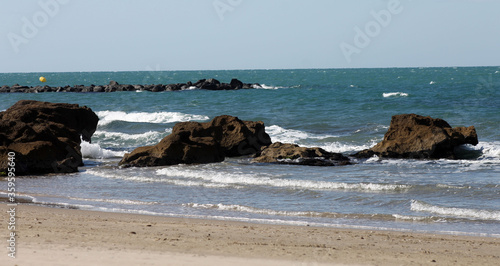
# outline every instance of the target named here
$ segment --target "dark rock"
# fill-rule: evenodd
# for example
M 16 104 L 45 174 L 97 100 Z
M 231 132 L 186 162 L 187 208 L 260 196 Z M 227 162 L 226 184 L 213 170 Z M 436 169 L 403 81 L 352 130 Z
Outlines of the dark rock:
M 366 158 L 376 155 L 381 157 L 396 158 L 435 159 L 445 158 L 452 159 L 456 159 L 455 148 L 460 145 L 467 144 L 478 145 L 478 140 L 476 131 L 473 126 L 469 127 L 459 127 L 453 128 L 445 121 L 441 119 L 435 119 L 414 114 L 393 115 L 390 127 L 384 137 L 384 140 L 370 149 L 362 151 L 354 155 L 355 157 Z
M 226 83 L 222 83 L 220 84 L 218 89 L 221 90 L 233 90 L 233 89 L 230 84 Z
M 126 154 L 119 164 L 126 167 L 140 167 L 161 166 L 181 164 L 209 163 L 216 162 L 220 162 L 224 160 L 224 154 L 220 146 L 213 137 L 197 137 L 191 136 L 189 131 L 183 131 L 176 134 L 171 134 L 163 139 L 157 145 L 136 148 L 132 153 Z
M 104 87 L 100 86 L 96 86 L 93 88 L 93 92 L 104 92 L 105 91 Z
M 104 90 L 106 92 L 115 92 L 117 88 L 117 87 L 109 85 L 107 85 Z
M 88 107 L 81 107 L 76 104 L 53 103 L 25 100 L 18 102 L 4 112 L 0 112 L 0 172 L 6 172 L 8 152 L 15 152 L 16 175 L 77 172 L 77 167 L 83 165 L 80 149 L 81 139 L 89 141 L 97 126 L 98 116 Z
M 214 79 L 207 79 L 209 80 L 205 80 L 196 86 L 197 87 L 201 88 L 199 89 L 212 90 L 220 90 L 220 83 L 218 80 Z M 197 82 L 198 84 L 201 80 L 198 82 Z
M 236 117 L 226 115 L 215 117 L 210 123 L 205 123 L 207 127 L 212 129 L 215 138 L 219 141 L 225 152 L 226 156 L 230 157 L 248 155 L 257 153 L 263 146 L 267 146 L 271 144 L 271 139 L 265 131 L 265 127 L 264 123 L 260 121 L 256 122 L 252 121 L 243 121 Z
M 285 144 L 278 142 L 276 142 L 267 147 L 262 148 L 261 152 L 255 156 L 254 162 L 263 163 L 291 164 L 296 165 L 326 166 L 330 166 L 349 165 L 351 160 L 339 153 L 334 153 L 328 152 L 323 149 L 317 147 L 313 148 L 300 147 L 294 144 Z
M 0 89 L 0 93 L 5 93 L 10 92 L 10 87 L 6 85 L 3 85 Z
M 242 88 L 245 89 L 261 88 L 261 85 L 257 83 L 251 84 L 249 84 L 245 83 Z
M 200 89 L 211 90 L 225 90 L 248 89 L 261 85 L 255 84 L 247 84 L 233 78 L 230 83 L 222 83 L 215 79 L 202 79 L 193 84 L 191 81 L 185 83 L 169 84 L 165 85 L 161 84 L 153 85 L 122 85 L 115 81 L 110 81 L 108 85 L 98 86 L 93 85 L 88 86 L 80 85 L 60 87 L 54 87 L 44 86 L 42 90 L 40 86 L 33 87 L 23 86 L 16 84 L 11 87 L 5 85 L 0 88 L 0 93 L 19 92 L 29 93 L 48 92 L 105 92 L 128 91 L 146 90 L 156 92 L 186 90 L 192 88 L 193 86 Z
M 228 116 L 220 116 L 215 118 L 210 122 L 205 123 L 193 122 L 185 122 L 176 124 L 173 129 L 171 134 L 166 137 L 157 145 L 137 148 L 132 153 L 126 154 L 119 164 L 126 167 L 135 166 L 139 167 L 152 166 L 221 162 L 227 156 L 241 156 L 255 153 L 262 147 L 271 143 L 270 137 L 265 132 L 265 128 L 263 122 L 242 121 L 236 117 Z
M 242 83 L 244 82 L 242 82 L 237 79 L 232 79 L 230 83 L 231 90 L 232 89 L 242 89 L 244 84 Z
M 154 85 L 154 86 L 151 91 L 154 92 L 158 92 L 165 91 L 165 89 L 164 85 L 158 84 L 159 85 Z
M 201 87 L 206 80 L 207 79 L 202 79 L 200 80 L 199 80 L 195 83 L 193 85 L 199 88 L 201 88 Z
M 135 90 L 134 86 L 128 84 L 126 85 L 121 85 L 123 91 L 135 91 Z

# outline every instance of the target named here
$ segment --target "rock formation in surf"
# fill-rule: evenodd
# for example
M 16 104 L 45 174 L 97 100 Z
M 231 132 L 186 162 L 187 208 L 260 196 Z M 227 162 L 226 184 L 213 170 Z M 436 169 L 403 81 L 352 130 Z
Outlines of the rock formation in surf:
M 244 121 L 232 116 L 223 115 L 215 118 L 212 121 L 204 123 L 194 122 L 184 122 L 176 124 L 173 129 L 171 134 L 167 136 L 156 145 L 152 146 L 140 147 L 128 154 L 126 154 L 119 164 L 126 167 L 137 167 L 158 166 L 182 164 L 209 163 L 224 161 L 225 157 L 233 157 L 253 154 L 260 150 L 262 146 L 266 146 L 271 144 L 271 140 L 269 136 L 265 131 L 265 127 L 263 122 Z
M 254 162 L 265 163 L 290 164 L 300 165 L 323 166 L 333 166 L 346 165 L 350 164 L 350 159 L 339 153 L 332 153 L 320 148 L 312 148 L 300 147 L 294 144 L 285 144 L 277 142 L 269 146 L 262 149 L 255 157 Z
M 0 93 L 30 93 L 53 92 L 81 92 L 85 93 L 94 92 L 106 92 L 129 91 L 149 91 L 154 92 L 187 90 L 192 89 L 217 90 L 232 90 L 258 88 L 262 86 L 257 83 L 249 84 L 251 83 L 244 83 L 236 79 L 232 79 L 230 83 L 222 83 L 215 79 L 203 79 L 194 83 L 190 82 L 185 83 L 167 84 L 140 85 L 120 84 L 116 81 L 112 81 L 107 85 L 92 85 L 88 86 L 80 85 L 59 87 L 43 86 L 24 86 L 17 84 L 10 86 L 4 85 L 0 87 Z
M 449 159 L 456 159 L 455 148 L 460 145 L 467 144 L 478 145 L 478 138 L 474 126 L 453 128 L 445 121 L 441 119 L 435 119 L 414 114 L 393 115 L 391 122 L 390 127 L 384 137 L 383 141 L 371 148 L 357 153 L 354 157 L 367 158 L 376 155 L 380 157 L 397 158 L 432 159 L 448 158 Z
M 7 160 L 8 154 L 14 152 L 15 174 L 18 175 L 56 173 L 66 173 L 78 171 L 77 167 L 83 165 L 80 147 L 81 140 L 90 141 L 91 137 L 95 131 L 99 120 L 96 114 L 88 107 L 81 107 L 76 104 L 54 103 L 25 100 L 21 100 L 5 111 L 0 113 L 0 172 L 5 174 L 7 170 Z

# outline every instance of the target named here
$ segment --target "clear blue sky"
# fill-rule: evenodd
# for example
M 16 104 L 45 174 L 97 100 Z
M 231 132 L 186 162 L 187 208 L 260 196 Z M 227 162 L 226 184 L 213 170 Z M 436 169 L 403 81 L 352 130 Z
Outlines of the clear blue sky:
M 500 66 L 500 0 L 261 0 L 31 0 L 18 1 L 3 1 L 0 13 L 0 72 L 122 71 L 131 70 L 181 70 L 234 69 L 394 67 L 461 66 Z

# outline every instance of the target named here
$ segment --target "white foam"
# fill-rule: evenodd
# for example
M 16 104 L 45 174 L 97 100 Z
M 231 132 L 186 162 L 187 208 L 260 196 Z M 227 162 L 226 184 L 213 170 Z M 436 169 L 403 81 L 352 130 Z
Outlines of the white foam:
M 395 219 L 400 220 L 404 220 L 419 221 L 423 221 L 429 219 L 429 217 L 421 216 L 410 216 L 395 214 L 392 215 Z
M 155 113 L 139 112 L 128 113 L 121 111 L 100 111 L 96 113 L 100 119 L 98 125 L 106 125 L 114 121 L 136 122 L 153 123 L 162 123 L 183 122 L 195 120 L 208 120 L 210 117 L 202 115 L 186 114 L 178 112 L 153 112 Z
M 130 134 L 118 132 L 98 131 L 94 132 L 93 138 L 97 139 L 101 142 L 107 143 L 105 145 L 116 146 L 122 146 L 123 141 L 132 141 L 140 146 L 156 144 L 158 142 L 172 130 L 171 128 L 165 130 L 165 132 L 149 131 L 144 133 L 136 134 Z
M 373 192 L 384 191 L 393 191 L 406 190 L 411 187 L 407 185 L 386 184 L 364 183 L 355 183 L 333 182 L 322 181 L 302 180 L 295 180 L 279 178 L 273 175 L 245 173 L 228 173 L 220 171 L 206 170 L 195 170 L 178 167 L 170 167 L 156 170 L 158 176 L 166 177 L 170 180 L 173 178 L 182 178 L 194 180 L 200 180 L 211 183 L 214 186 L 226 187 L 235 185 L 244 187 L 249 186 L 258 186 L 275 187 L 295 189 L 324 190 L 349 190 Z
M 432 85 L 436 83 L 435 81 L 432 81 L 428 84 Z
M 270 136 L 273 142 L 291 143 L 296 144 L 301 140 L 312 139 L 322 139 L 338 137 L 334 135 L 308 133 L 303 131 L 291 129 L 286 129 L 281 127 L 277 125 L 271 125 L 273 126 L 266 127 L 266 131 Z
M 233 211 L 249 213 L 258 214 L 271 215 L 286 216 L 295 217 L 299 216 L 306 217 L 336 217 L 340 214 L 332 213 L 313 212 L 305 211 L 281 211 L 266 209 L 262 209 L 240 205 L 229 205 L 220 203 L 218 204 L 206 204 L 191 203 L 183 205 L 185 206 L 193 208 L 210 209 L 214 209 L 226 211 Z
M 125 153 L 124 151 L 114 151 L 101 148 L 100 144 L 94 143 L 89 143 L 85 141 L 84 140 L 81 144 L 81 152 L 83 157 L 86 158 L 95 159 L 114 158 L 123 157 Z
M 122 200 L 114 199 L 93 199 L 79 198 L 71 197 L 68 199 L 80 201 L 97 202 L 101 202 L 117 204 L 130 205 L 154 205 L 159 203 L 157 202 L 146 202 L 142 201 L 130 200 L 120 199 Z
M 363 150 L 368 149 L 374 146 L 376 143 L 367 144 L 363 145 L 349 144 L 337 142 L 333 142 L 321 146 L 323 149 L 329 152 L 341 153 L 359 151 Z
M 383 93 L 383 97 L 385 98 L 390 97 L 406 97 L 410 95 L 408 93 L 400 92 L 391 92 L 389 93 Z
M 491 220 L 500 221 L 500 211 L 485 210 L 475 209 L 459 208 L 449 207 L 444 207 L 432 205 L 427 203 L 415 200 L 412 200 L 411 205 L 411 210 L 419 212 L 428 212 L 440 215 L 456 217 L 460 218 L 464 218 L 484 220 Z
M 260 84 L 260 86 L 256 84 L 254 84 L 253 83 L 252 88 L 257 89 L 263 89 L 274 90 L 279 89 L 284 87 L 273 86 L 269 86 L 265 84 Z
M 493 158 L 500 159 L 500 142 L 496 141 L 497 142 L 479 142 L 477 146 L 473 148 L 481 150 L 483 154 L 480 158 L 480 159 Z

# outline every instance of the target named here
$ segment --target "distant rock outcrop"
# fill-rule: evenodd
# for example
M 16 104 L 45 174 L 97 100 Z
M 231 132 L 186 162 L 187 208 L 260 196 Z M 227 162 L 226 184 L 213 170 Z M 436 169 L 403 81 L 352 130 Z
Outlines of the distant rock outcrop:
M 257 83 L 250 84 L 248 83 L 244 83 L 236 79 L 232 79 L 230 83 L 222 83 L 215 79 L 203 79 L 194 83 L 190 82 L 185 83 L 145 85 L 132 85 L 126 84 L 124 85 L 112 80 L 108 85 L 92 85 L 88 86 L 80 85 L 59 87 L 41 86 L 27 87 L 29 86 L 21 86 L 17 84 L 10 86 L 4 85 L 0 87 L 0 93 L 12 93 L 16 92 L 23 93 L 60 92 L 81 92 L 85 93 L 94 92 L 106 92 L 129 91 L 149 91 L 154 92 L 187 90 L 192 89 L 217 90 L 233 90 L 257 88 L 261 87 L 261 85 Z
M 232 157 L 253 154 L 260 150 L 262 146 L 266 146 L 271 144 L 271 140 L 265 129 L 263 122 L 243 121 L 236 117 L 224 115 L 216 117 L 212 121 L 204 123 L 192 122 L 185 122 L 176 124 L 173 129 L 171 134 L 166 137 L 156 145 L 152 146 L 140 147 L 128 154 L 126 154 L 119 164 L 126 167 L 136 167 L 159 166 L 181 164 L 210 163 L 223 161 L 225 157 Z
M 7 168 L 6 164 L 9 151 L 15 153 L 15 175 L 77 172 L 77 167 L 83 165 L 80 147 L 81 139 L 89 141 L 96 129 L 99 118 L 89 107 L 81 107 L 76 104 L 54 103 L 25 100 L 21 100 L 5 111 L 0 113 L 0 172 L 5 173 Z
M 300 165 L 323 166 L 333 166 L 346 165 L 350 164 L 350 160 L 346 157 L 339 153 L 332 153 L 320 148 L 312 148 L 300 147 L 294 144 L 285 144 L 277 142 L 269 146 L 262 149 L 260 153 L 256 154 L 256 158 L 253 160 L 254 162 L 265 163 L 291 164 Z
M 384 140 L 373 147 L 367 150 L 362 151 L 354 155 L 355 157 L 366 158 L 376 155 L 381 157 L 396 158 L 435 159 L 443 158 L 456 159 L 455 148 L 460 145 L 467 144 L 477 145 L 478 141 L 477 134 L 474 126 L 453 128 L 445 121 L 441 119 L 435 119 L 414 114 L 393 115 L 391 122 L 390 127 L 384 137 Z

